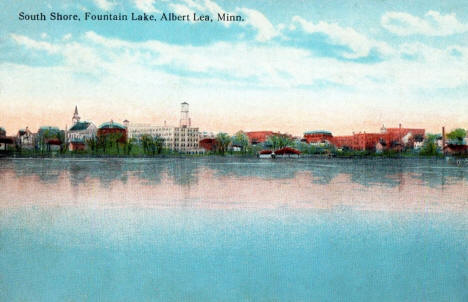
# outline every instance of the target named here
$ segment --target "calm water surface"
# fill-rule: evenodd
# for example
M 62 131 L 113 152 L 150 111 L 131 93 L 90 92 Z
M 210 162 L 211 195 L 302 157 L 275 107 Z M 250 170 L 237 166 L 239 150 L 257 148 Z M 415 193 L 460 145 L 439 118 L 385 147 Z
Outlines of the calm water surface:
M 210 158 L 192 159 L 0 159 L 0 301 L 468 301 L 468 206 L 468 168 L 440 160 L 370 159 L 355 160 L 337 159 L 260 160 L 259 159 Z

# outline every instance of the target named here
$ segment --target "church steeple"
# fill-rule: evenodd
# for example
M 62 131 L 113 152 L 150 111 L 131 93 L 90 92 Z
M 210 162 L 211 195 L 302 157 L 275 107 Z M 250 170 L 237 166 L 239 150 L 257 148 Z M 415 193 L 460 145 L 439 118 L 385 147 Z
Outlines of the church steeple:
M 77 106 L 75 106 L 75 109 L 74 114 L 72 119 L 72 123 L 75 124 L 79 122 L 80 120 L 80 115 L 79 117 Z

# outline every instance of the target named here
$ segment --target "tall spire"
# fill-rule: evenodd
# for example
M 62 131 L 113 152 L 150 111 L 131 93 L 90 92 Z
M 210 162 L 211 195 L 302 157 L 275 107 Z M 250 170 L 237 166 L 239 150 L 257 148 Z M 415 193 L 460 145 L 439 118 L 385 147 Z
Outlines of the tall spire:
M 75 109 L 74 114 L 72 120 L 73 125 L 79 122 L 80 120 L 80 115 L 79 117 L 77 106 L 75 106 Z

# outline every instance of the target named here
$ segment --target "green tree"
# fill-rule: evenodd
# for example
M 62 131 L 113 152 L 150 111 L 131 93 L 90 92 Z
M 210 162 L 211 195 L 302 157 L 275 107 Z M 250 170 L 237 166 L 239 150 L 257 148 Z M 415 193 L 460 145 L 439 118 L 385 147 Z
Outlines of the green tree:
M 224 155 L 229 146 L 230 142 L 231 144 L 231 139 L 227 133 L 221 133 L 223 132 L 219 133 L 218 133 L 216 137 L 216 142 L 217 150 L 220 154 Z
M 91 152 L 94 153 L 97 151 L 97 139 L 94 137 L 89 138 L 85 139 L 85 142 L 89 149 L 91 149 Z
M 164 142 L 164 138 L 158 135 L 153 138 L 153 143 L 155 146 L 157 154 L 161 154 L 162 150 L 163 150 Z
M 51 151 L 50 141 L 53 139 L 59 139 L 58 133 L 55 131 L 50 130 L 52 129 L 46 129 L 42 134 L 40 138 L 41 150 L 43 150 L 45 146 L 48 153 Z
M 62 153 L 66 153 L 68 150 L 68 145 L 65 138 L 65 131 L 62 130 L 57 133 L 56 132 L 56 137 L 60 142 L 60 152 Z
M 463 142 L 466 136 L 466 130 L 461 128 L 458 128 L 451 131 L 451 132 L 447 134 L 447 138 L 460 142 Z
M 438 148 L 436 142 L 438 136 L 433 134 L 427 134 L 426 138 L 420 151 L 420 154 L 430 156 L 437 155 L 438 151 Z
M 135 140 L 134 138 L 130 138 L 126 143 L 124 149 L 125 147 L 125 152 L 127 155 L 131 155 L 130 154 L 133 148 L 134 143 L 135 145 Z
M 103 149 L 102 150 L 104 154 L 106 153 L 108 144 L 107 135 L 102 135 L 104 136 L 99 136 L 97 140 L 96 150 L 101 149 Z
M 242 131 L 238 131 L 233 137 L 232 140 L 232 144 L 234 144 L 240 147 L 243 154 L 245 154 L 248 146 L 249 144 L 249 139 L 247 135 Z
M 107 135 L 111 146 L 115 146 L 116 148 L 117 154 L 120 154 L 120 141 L 122 137 L 122 133 L 112 133 L 108 135 Z
M 40 134 L 39 141 L 40 149 L 42 155 L 44 152 L 45 147 L 48 135 L 49 137 L 49 130 L 46 130 Z
M 267 144 L 271 145 L 274 150 L 283 148 L 288 146 L 292 146 L 294 143 L 294 142 L 289 136 L 281 134 L 275 134 L 277 135 L 272 135 L 268 137 L 267 142 Z
M 148 134 L 143 134 L 140 138 L 140 139 L 143 149 L 144 154 L 147 154 L 149 152 L 150 148 L 150 147 L 153 143 L 153 138 Z

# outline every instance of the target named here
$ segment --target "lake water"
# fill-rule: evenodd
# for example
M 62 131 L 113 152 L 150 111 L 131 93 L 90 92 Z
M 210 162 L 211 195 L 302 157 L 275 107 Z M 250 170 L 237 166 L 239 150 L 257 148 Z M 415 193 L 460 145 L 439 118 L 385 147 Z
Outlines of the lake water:
M 0 159 L 0 301 L 468 301 L 468 167 L 433 159 L 321 159 L 269 160 L 205 157 L 201 158 L 131 159 Z

